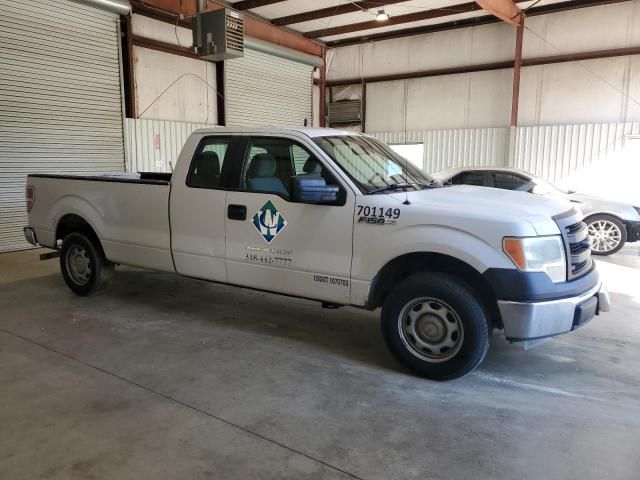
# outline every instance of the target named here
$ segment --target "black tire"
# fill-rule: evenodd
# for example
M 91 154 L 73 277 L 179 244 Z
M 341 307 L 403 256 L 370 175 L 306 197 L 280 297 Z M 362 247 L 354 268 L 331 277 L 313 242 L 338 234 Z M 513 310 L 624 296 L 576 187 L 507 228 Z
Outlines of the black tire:
M 387 296 L 383 305 L 381 319 L 383 336 L 389 349 L 400 362 L 419 375 L 432 380 L 444 381 L 461 377 L 471 372 L 483 361 L 489 348 L 490 332 L 490 323 L 477 294 L 466 284 L 454 276 L 438 273 L 422 273 L 413 275 L 399 283 Z M 455 341 L 455 346 L 431 349 L 431 345 L 442 345 L 441 338 L 451 345 Z M 413 332 L 419 337 L 406 333 L 410 323 L 414 324 Z M 410 312 L 419 316 L 418 320 L 410 321 Z M 422 346 L 428 344 L 429 348 L 418 351 L 418 344 Z M 436 344 L 428 343 L 429 339 L 436 340 Z M 434 309 L 437 304 L 445 310 Z
M 591 251 L 593 255 L 607 256 L 618 252 L 625 244 L 627 240 L 627 231 L 624 223 L 614 216 L 603 214 L 598 214 L 588 217 L 585 221 L 589 230 L 589 235 L 592 247 Z M 600 230 L 599 225 L 605 226 L 605 230 L 607 225 L 614 225 L 619 231 L 619 243 L 614 247 L 608 250 L 604 248 L 608 248 L 607 239 L 602 240 L 603 243 L 593 243 L 599 241 L 595 239 L 594 234 Z
M 105 290 L 109 285 L 112 279 L 114 270 L 114 264 L 105 259 L 103 252 L 97 240 L 82 233 L 70 233 L 63 239 L 60 257 L 60 266 L 62 275 L 68 287 L 76 294 L 82 296 L 93 295 Z

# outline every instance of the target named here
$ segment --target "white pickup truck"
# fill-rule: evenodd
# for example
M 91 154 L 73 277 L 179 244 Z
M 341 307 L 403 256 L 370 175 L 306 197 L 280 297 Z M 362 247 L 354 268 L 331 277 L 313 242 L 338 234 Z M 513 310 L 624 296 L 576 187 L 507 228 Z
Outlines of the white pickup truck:
M 591 258 L 587 231 L 579 213 L 563 202 L 522 193 L 470 186 L 443 186 L 395 154 L 390 148 L 370 136 L 328 129 L 199 129 L 188 139 L 171 174 L 29 175 L 26 190 L 29 225 L 24 231 L 29 242 L 59 250 L 62 274 L 71 291 L 84 296 L 106 288 L 118 263 L 319 301 L 326 307 L 351 306 L 373 310 L 381 307 L 382 331 L 388 347 L 405 366 L 430 379 L 445 380 L 460 377 L 480 365 L 488 350 L 492 330 L 501 329 L 508 340 L 532 345 L 542 339 L 572 331 L 609 308 L 609 298 Z

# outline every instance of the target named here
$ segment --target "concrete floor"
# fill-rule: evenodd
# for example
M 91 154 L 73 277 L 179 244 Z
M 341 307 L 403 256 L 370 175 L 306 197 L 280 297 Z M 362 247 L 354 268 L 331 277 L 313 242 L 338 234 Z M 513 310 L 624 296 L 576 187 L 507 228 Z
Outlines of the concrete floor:
M 0 255 L 0 478 L 5 479 L 252 479 L 597 479 L 640 479 L 640 249 L 630 247 L 598 263 L 611 289 L 615 310 L 576 332 L 526 352 L 494 335 L 492 349 L 482 367 L 470 376 L 450 383 L 435 383 L 412 376 L 389 355 L 380 336 L 377 314 L 353 309 L 323 310 L 315 303 L 178 278 L 172 275 L 120 268 L 111 291 L 101 297 L 77 298 L 66 288 L 57 270 L 57 261 L 39 262 L 36 251 Z

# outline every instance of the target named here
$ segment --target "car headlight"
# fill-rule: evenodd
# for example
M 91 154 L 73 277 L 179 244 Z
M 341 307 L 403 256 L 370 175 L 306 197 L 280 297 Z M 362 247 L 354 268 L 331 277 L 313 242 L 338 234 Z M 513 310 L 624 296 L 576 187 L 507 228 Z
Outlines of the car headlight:
M 559 235 L 554 236 L 549 236 L 518 238 L 508 237 L 503 239 L 503 249 L 505 253 L 521 271 L 532 272 L 545 272 L 554 283 L 562 282 L 566 281 L 566 263 L 565 250 L 562 239 Z

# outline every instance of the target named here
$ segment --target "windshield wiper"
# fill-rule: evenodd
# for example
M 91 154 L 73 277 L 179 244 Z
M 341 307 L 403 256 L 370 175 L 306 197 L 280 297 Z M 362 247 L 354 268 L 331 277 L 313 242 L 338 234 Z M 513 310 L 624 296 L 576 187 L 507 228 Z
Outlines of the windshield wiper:
M 367 195 L 388 191 L 392 191 L 410 188 L 414 187 L 418 184 L 404 183 L 398 183 L 386 185 L 382 187 L 376 188 L 367 192 Z

